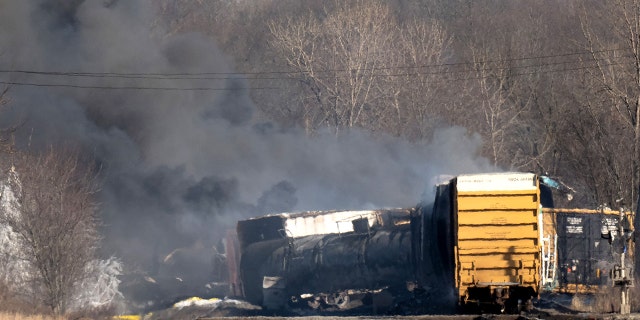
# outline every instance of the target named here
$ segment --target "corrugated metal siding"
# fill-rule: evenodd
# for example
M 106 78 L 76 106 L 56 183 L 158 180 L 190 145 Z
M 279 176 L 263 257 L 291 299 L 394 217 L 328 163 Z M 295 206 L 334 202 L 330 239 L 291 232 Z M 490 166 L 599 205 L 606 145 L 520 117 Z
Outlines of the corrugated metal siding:
M 508 174 L 465 176 L 462 180 L 458 179 L 456 199 L 457 225 L 457 241 L 456 256 L 457 276 L 456 281 L 460 294 L 464 295 L 470 286 L 511 285 L 518 284 L 539 289 L 540 255 L 538 222 L 539 192 L 535 175 L 529 174 L 508 173 Z

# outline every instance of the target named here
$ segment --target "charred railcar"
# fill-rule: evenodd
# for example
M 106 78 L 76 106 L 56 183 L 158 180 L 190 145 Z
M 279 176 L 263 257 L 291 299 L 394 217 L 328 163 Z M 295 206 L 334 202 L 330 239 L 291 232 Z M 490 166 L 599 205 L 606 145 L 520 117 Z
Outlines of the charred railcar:
M 392 210 L 311 212 L 295 214 L 281 214 L 241 221 L 237 227 L 242 253 L 240 266 L 245 295 L 249 301 L 273 309 L 283 308 L 296 303 L 314 308 L 333 309 L 349 309 L 365 305 L 387 310 L 411 302 L 428 287 L 431 294 L 436 294 L 434 299 L 451 305 L 451 286 L 438 277 L 428 276 L 419 277 L 419 273 L 431 273 L 446 274 L 444 261 L 435 248 L 420 248 L 433 243 L 425 243 L 423 236 L 435 230 L 420 230 L 424 226 L 436 227 L 430 222 L 426 224 L 421 212 L 414 209 L 396 209 Z M 418 256 L 417 252 L 423 252 L 426 256 Z

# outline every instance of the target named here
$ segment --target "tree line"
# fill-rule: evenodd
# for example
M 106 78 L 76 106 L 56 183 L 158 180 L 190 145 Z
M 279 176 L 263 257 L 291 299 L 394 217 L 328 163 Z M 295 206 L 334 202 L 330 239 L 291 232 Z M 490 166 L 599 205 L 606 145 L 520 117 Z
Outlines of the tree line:
M 330 130 L 338 136 L 344 128 L 355 127 L 405 138 L 418 144 L 428 142 L 434 129 L 443 126 L 463 126 L 471 133 L 480 133 L 484 142 L 480 151 L 499 170 L 531 171 L 556 177 L 575 190 L 574 204 L 586 206 L 633 206 L 640 181 L 640 43 L 640 4 L 636 0 L 596 1 L 464 1 L 460 0 L 328 1 L 222 1 L 164 0 L 157 3 L 161 22 L 173 33 L 196 31 L 212 36 L 235 61 L 253 87 L 264 87 L 267 82 L 273 90 L 254 90 L 252 94 L 263 117 L 286 126 L 300 126 L 311 136 L 317 130 Z

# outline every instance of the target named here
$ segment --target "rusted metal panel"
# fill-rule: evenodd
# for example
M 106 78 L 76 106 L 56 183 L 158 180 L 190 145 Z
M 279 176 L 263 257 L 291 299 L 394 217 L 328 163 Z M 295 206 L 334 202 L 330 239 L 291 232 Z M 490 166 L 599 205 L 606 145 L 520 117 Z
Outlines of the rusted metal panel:
M 226 261 L 228 270 L 229 282 L 229 294 L 233 297 L 239 297 L 244 296 L 242 288 L 243 288 L 240 276 L 238 272 L 239 261 L 240 257 L 239 246 L 236 232 L 233 230 L 228 230 L 226 234 L 225 241 L 225 249 Z
M 254 243 L 258 242 L 281 239 L 284 237 L 283 231 L 285 226 L 284 222 L 286 218 L 282 215 L 270 215 L 257 218 L 239 221 L 236 230 L 241 250 Z

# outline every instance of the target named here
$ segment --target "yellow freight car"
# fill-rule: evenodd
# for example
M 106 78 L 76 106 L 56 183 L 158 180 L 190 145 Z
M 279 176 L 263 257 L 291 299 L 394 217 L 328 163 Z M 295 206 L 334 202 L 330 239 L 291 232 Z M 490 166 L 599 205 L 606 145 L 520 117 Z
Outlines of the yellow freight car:
M 611 244 L 611 238 L 621 239 L 616 233 L 621 216 L 629 222 L 633 215 L 629 212 L 601 209 L 578 209 L 554 208 L 550 188 L 540 182 L 540 177 L 532 173 L 509 172 L 484 174 L 461 175 L 451 180 L 446 184 L 450 192 L 437 194 L 449 198 L 454 243 L 453 248 L 455 285 L 460 305 L 471 306 L 499 306 L 503 309 L 519 310 L 526 307 L 532 297 L 543 291 L 579 293 L 594 292 L 605 286 L 611 286 L 610 272 L 620 261 L 620 254 L 629 255 L 629 247 L 623 243 Z
M 455 282 L 461 304 L 469 306 L 496 305 L 503 309 L 526 308 L 532 297 L 536 296 L 540 287 L 541 251 L 538 212 L 541 205 L 539 184 L 537 176 L 531 173 L 494 173 L 492 174 L 462 175 L 451 181 L 455 185 L 453 209 L 454 230 L 456 242 L 454 246 Z

